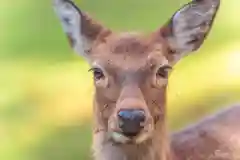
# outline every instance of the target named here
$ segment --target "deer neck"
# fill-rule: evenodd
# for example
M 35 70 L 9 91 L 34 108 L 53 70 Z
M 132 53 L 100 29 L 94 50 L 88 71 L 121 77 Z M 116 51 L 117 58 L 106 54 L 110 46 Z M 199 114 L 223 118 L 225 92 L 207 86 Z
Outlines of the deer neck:
M 153 134 L 152 138 L 143 143 L 139 144 L 114 144 L 113 142 L 109 141 L 107 132 L 105 128 L 104 127 L 102 119 L 100 119 L 98 110 L 97 103 L 94 103 L 95 120 L 93 138 L 93 145 L 92 143 L 93 154 L 94 160 L 171 160 L 170 155 L 170 150 L 168 138 L 167 129 L 165 123 L 166 122 L 160 121 L 162 122 L 159 121 Z

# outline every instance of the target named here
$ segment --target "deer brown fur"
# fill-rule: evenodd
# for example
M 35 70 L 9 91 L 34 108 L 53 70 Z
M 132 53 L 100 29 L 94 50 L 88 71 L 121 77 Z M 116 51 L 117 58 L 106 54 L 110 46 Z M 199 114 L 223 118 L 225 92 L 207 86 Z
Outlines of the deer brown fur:
M 239 125 L 240 119 L 240 105 L 238 104 L 228 106 L 226 109 L 225 109 L 215 114 L 209 116 L 205 118 L 199 122 L 172 134 L 171 139 L 172 137 L 171 145 L 172 153 L 176 155 L 178 160 L 240 160 L 240 129 Z
M 168 160 L 173 159 L 168 136 L 168 130 L 166 124 L 166 92 L 169 72 L 173 67 L 175 63 L 188 54 L 198 49 L 202 44 L 211 29 L 216 14 L 220 4 L 220 0 L 195 0 L 185 5 L 173 15 L 171 19 L 162 27 L 156 31 L 149 34 L 134 32 L 123 32 L 117 33 L 105 27 L 91 18 L 88 14 L 84 13 L 70 0 L 54 0 L 54 8 L 60 20 L 66 34 L 73 49 L 87 60 L 93 73 L 95 89 L 94 102 L 93 154 L 95 160 Z M 144 120 L 137 126 L 142 129 L 135 135 L 125 132 L 123 128 L 123 122 L 120 118 L 120 112 L 134 110 L 134 113 L 144 114 Z M 133 121 L 124 124 L 129 125 Z M 128 130 L 133 129 L 129 126 Z

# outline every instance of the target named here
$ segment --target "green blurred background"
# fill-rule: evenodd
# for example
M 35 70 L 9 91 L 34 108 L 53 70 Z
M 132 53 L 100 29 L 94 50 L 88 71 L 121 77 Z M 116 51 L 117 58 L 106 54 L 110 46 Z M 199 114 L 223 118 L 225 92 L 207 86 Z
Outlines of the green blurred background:
M 91 139 L 91 109 L 93 88 L 91 76 L 87 71 L 89 66 L 71 50 L 58 20 L 53 11 L 50 0 L 20 0 L 16 1 L 0 0 L 0 118 L 0 160 L 89 160 Z M 176 66 L 170 77 L 168 92 L 168 121 L 171 131 L 176 130 L 198 120 L 204 116 L 213 113 L 229 104 L 237 102 L 240 98 L 240 39 L 239 0 L 222 0 L 222 4 L 211 32 L 201 49 L 193 54 L 181 60 Z M 76 1 L 79 6 L 109 27 L 115 30 L 130 30 L 153 31 L 162 25 L 186 0 L 81 0 Z

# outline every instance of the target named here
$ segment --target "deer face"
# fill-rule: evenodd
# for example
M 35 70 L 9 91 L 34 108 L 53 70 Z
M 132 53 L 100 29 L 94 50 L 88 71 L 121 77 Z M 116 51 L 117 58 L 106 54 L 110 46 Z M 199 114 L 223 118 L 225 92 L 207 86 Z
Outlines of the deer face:
M 96 130 L 105 130 L 110 140 L 119 143 L 142 143 L 152 137 L 155 131 L 164 123 L 165 109 L 165 98 L 169 72 L 177 61 L 183 56 L 196 50 L 200 47 L 211 28 L 212 23 L 219 6 L 219 0 L 196 0 L 184 6 L 174 14 L 168 23 L 156 31 L 150 34 L 134 33 L 116 33 L 106 28 L 97 22 L 91 19 L 87 14 L 80 11 L 72 1 L 68 0 L 55 0 L 54 7 L 57 14 L 61 21 L 64 30 L 73 49 L 87 60 L 91 67 L 90 71 L 92 71 L 95 85 L 95 106 L 94 110 L 97 124 Z
M 114 140 L 118 140 L 117 135 L 122 134 L 126 137 L 126 141 L 133 140 L 137 142 L 142 140 L 142 136 L 151 135 L 154 129 L 154 125 L 159 119 L 163 119 L 164 113 L 165 95 L 168 76 L 168 72 L 171 68 L 171 65 L 164 55 L 168 52 L 166 47 L 159 43 L 155 43 L 150 38 L 140 34 L 122 33 L 117 34 L 111 33 L 101 41 L 95 44 L 91 51 L 91 63 L 95 84 L 96 91 L 97 111 L 98 116 L 103 125 L 112 135 Z

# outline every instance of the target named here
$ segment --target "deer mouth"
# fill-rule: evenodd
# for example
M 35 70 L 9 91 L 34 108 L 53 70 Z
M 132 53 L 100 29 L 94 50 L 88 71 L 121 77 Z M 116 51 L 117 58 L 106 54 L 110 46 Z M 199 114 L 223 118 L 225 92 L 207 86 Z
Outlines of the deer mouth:
M 137 135 L 130 133 L 128 134 L 117 131 L 112 131 L 114 132 L 110 132 L 109 137 L 110 135 L 110 139 L 113 143 L 118 144 L 140 144 L 142 143 L 151 137 L 151 131 L 143 131 Z

